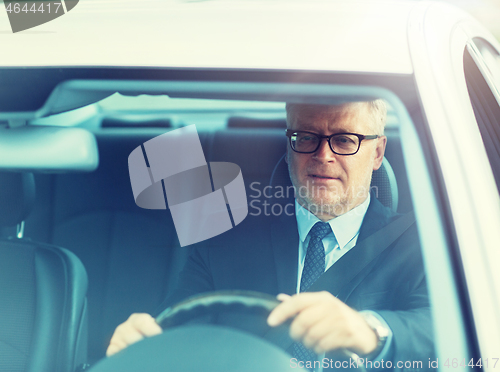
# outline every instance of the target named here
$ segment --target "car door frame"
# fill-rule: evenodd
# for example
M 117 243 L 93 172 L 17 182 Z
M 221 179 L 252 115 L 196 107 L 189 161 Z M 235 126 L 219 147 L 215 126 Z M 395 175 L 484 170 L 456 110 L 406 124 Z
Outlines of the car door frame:
M 416 82 L 429 131 L 428 135 L 434 145 L 437 183 L 441 189 L 441 208 L 451 249 L 446 261 L 439 261 L 437 255 L 426 257 L 429 265 L 429 289 L 433 306 L 438 354 L 442 358 L 456 358 L 461 362 L 463 358 L 495 358 L 500 346 L 500 334 L 490 329 L 500 329 L 500 272 L 495 269 L 495 262 L 500 262 L 500 254 L 497 248 L 500 237 L 500 199 L 498 191 L 469 97 L 464 70 L 464 53 L 474 37 L 483 37 L 499 49 L 498 44 L 487 30 L 465 13 L 447 5 L 421 3 L 414 11 L 409 21 L 409 43 Z M 484 366 L 487 371 L 494 367 Z

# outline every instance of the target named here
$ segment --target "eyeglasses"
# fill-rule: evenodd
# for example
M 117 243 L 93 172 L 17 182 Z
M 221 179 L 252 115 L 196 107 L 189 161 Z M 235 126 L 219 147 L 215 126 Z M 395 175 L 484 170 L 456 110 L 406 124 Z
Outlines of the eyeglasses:
M 328 136 L 321 135 L 316 133 L 305 131 L 298 131 L 287 129 L 286 131 L 286 135 L 289 139 L 290 145 L 293 151 L 300 153 L 314 153 L 319 149 L 322 139 L 327 139 L 332 152 L 339 155 L 353 155 L 357 153 L 360 147 L 361 141 L 375 139 L 381 137 L 378 135 L 364 135 L 352 133 L 338 133 Z

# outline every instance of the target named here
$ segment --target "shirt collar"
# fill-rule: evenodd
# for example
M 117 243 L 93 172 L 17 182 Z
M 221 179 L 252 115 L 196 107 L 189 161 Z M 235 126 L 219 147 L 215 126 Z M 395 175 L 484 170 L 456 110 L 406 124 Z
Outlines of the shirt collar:
M 332 229 L 334 235 L 339 245 L 340 249 L 344 248 L 346 244 L 350 242 L 359 232 L 363 220 L 369 205 L 371 196 L 369 194 L 365 201 L 345 214 L 339 216 L 328 221 Z M 299 238 L 304 243 L 309 232 L 316 222 L 321 221 L 309 211 L 303 207 L 295 199 L 296 216 L 298 227 Z

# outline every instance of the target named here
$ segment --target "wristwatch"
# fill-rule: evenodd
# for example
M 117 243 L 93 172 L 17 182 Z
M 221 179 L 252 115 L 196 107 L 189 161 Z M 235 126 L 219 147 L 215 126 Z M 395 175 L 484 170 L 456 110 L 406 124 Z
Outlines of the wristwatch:
M 377 337 L 377 345 L 374 351 L 364 356 L 367 359 L 372 359 L 378 356 L 382 350 L 389 335 L 389 329 L 375 316 L 370 312 L 360 312 L 360 314 L 364 319 L 370 328 L 373 330 Z

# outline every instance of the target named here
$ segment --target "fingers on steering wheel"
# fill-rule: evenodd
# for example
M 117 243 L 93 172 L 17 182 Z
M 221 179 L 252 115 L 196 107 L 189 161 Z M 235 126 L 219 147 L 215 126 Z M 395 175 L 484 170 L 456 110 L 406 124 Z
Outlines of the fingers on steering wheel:
M 324 352 L 331 349 L 332 346 L 330 340 L 328 338 L 332 332 L 332 328 L 330 324 L 328 319 L 323 319 L 314 324 L 310 326 L 308 330 L 304 335 L 302 339 L 302 343 L 308 348 L 318 353 Z M 334 341 L 339 336 L 335 334 L 334 337 Z
M 131 320 L 132 326 L 144 336 L 149 337 L 157 335 L 162 333 L 162 329 L 156 322 L 154 318 L 150 315 L 145 313 L 139 314 L 133 314 L 129 319 Z
M 109 356 L 114 354 L 130 345 L 135 343 L 141 340 L 145 337 L 150 337 L 162 333 L 161 328 L 149 314 L 142 313 L 140 314 L 134 313 L 126 321 L 117 327 L 110 341 L 110 344 L 105 354 Z
M 109 345 L 107 350 L 106 353 L 107 356 L 110 356 L 114 354 L 127 347 L 127 343 L 118 336 L 116 330 L 112 337 L 110 341 L 110 345 Z
M 111 343 L 108 347 L 106 351 L 106 356 L 108 357 L 115 354 L 124 348 L 119 346 L 113 343 Z
M 304 339 L 315 325 L 320 322 L 323 322 L 327 314 L 325 308 L 318 306 L 311 306 L 305 308 L 296 316 L 292 322 L 290 329 L 290 335 L 293 339 L 298 340 Z

